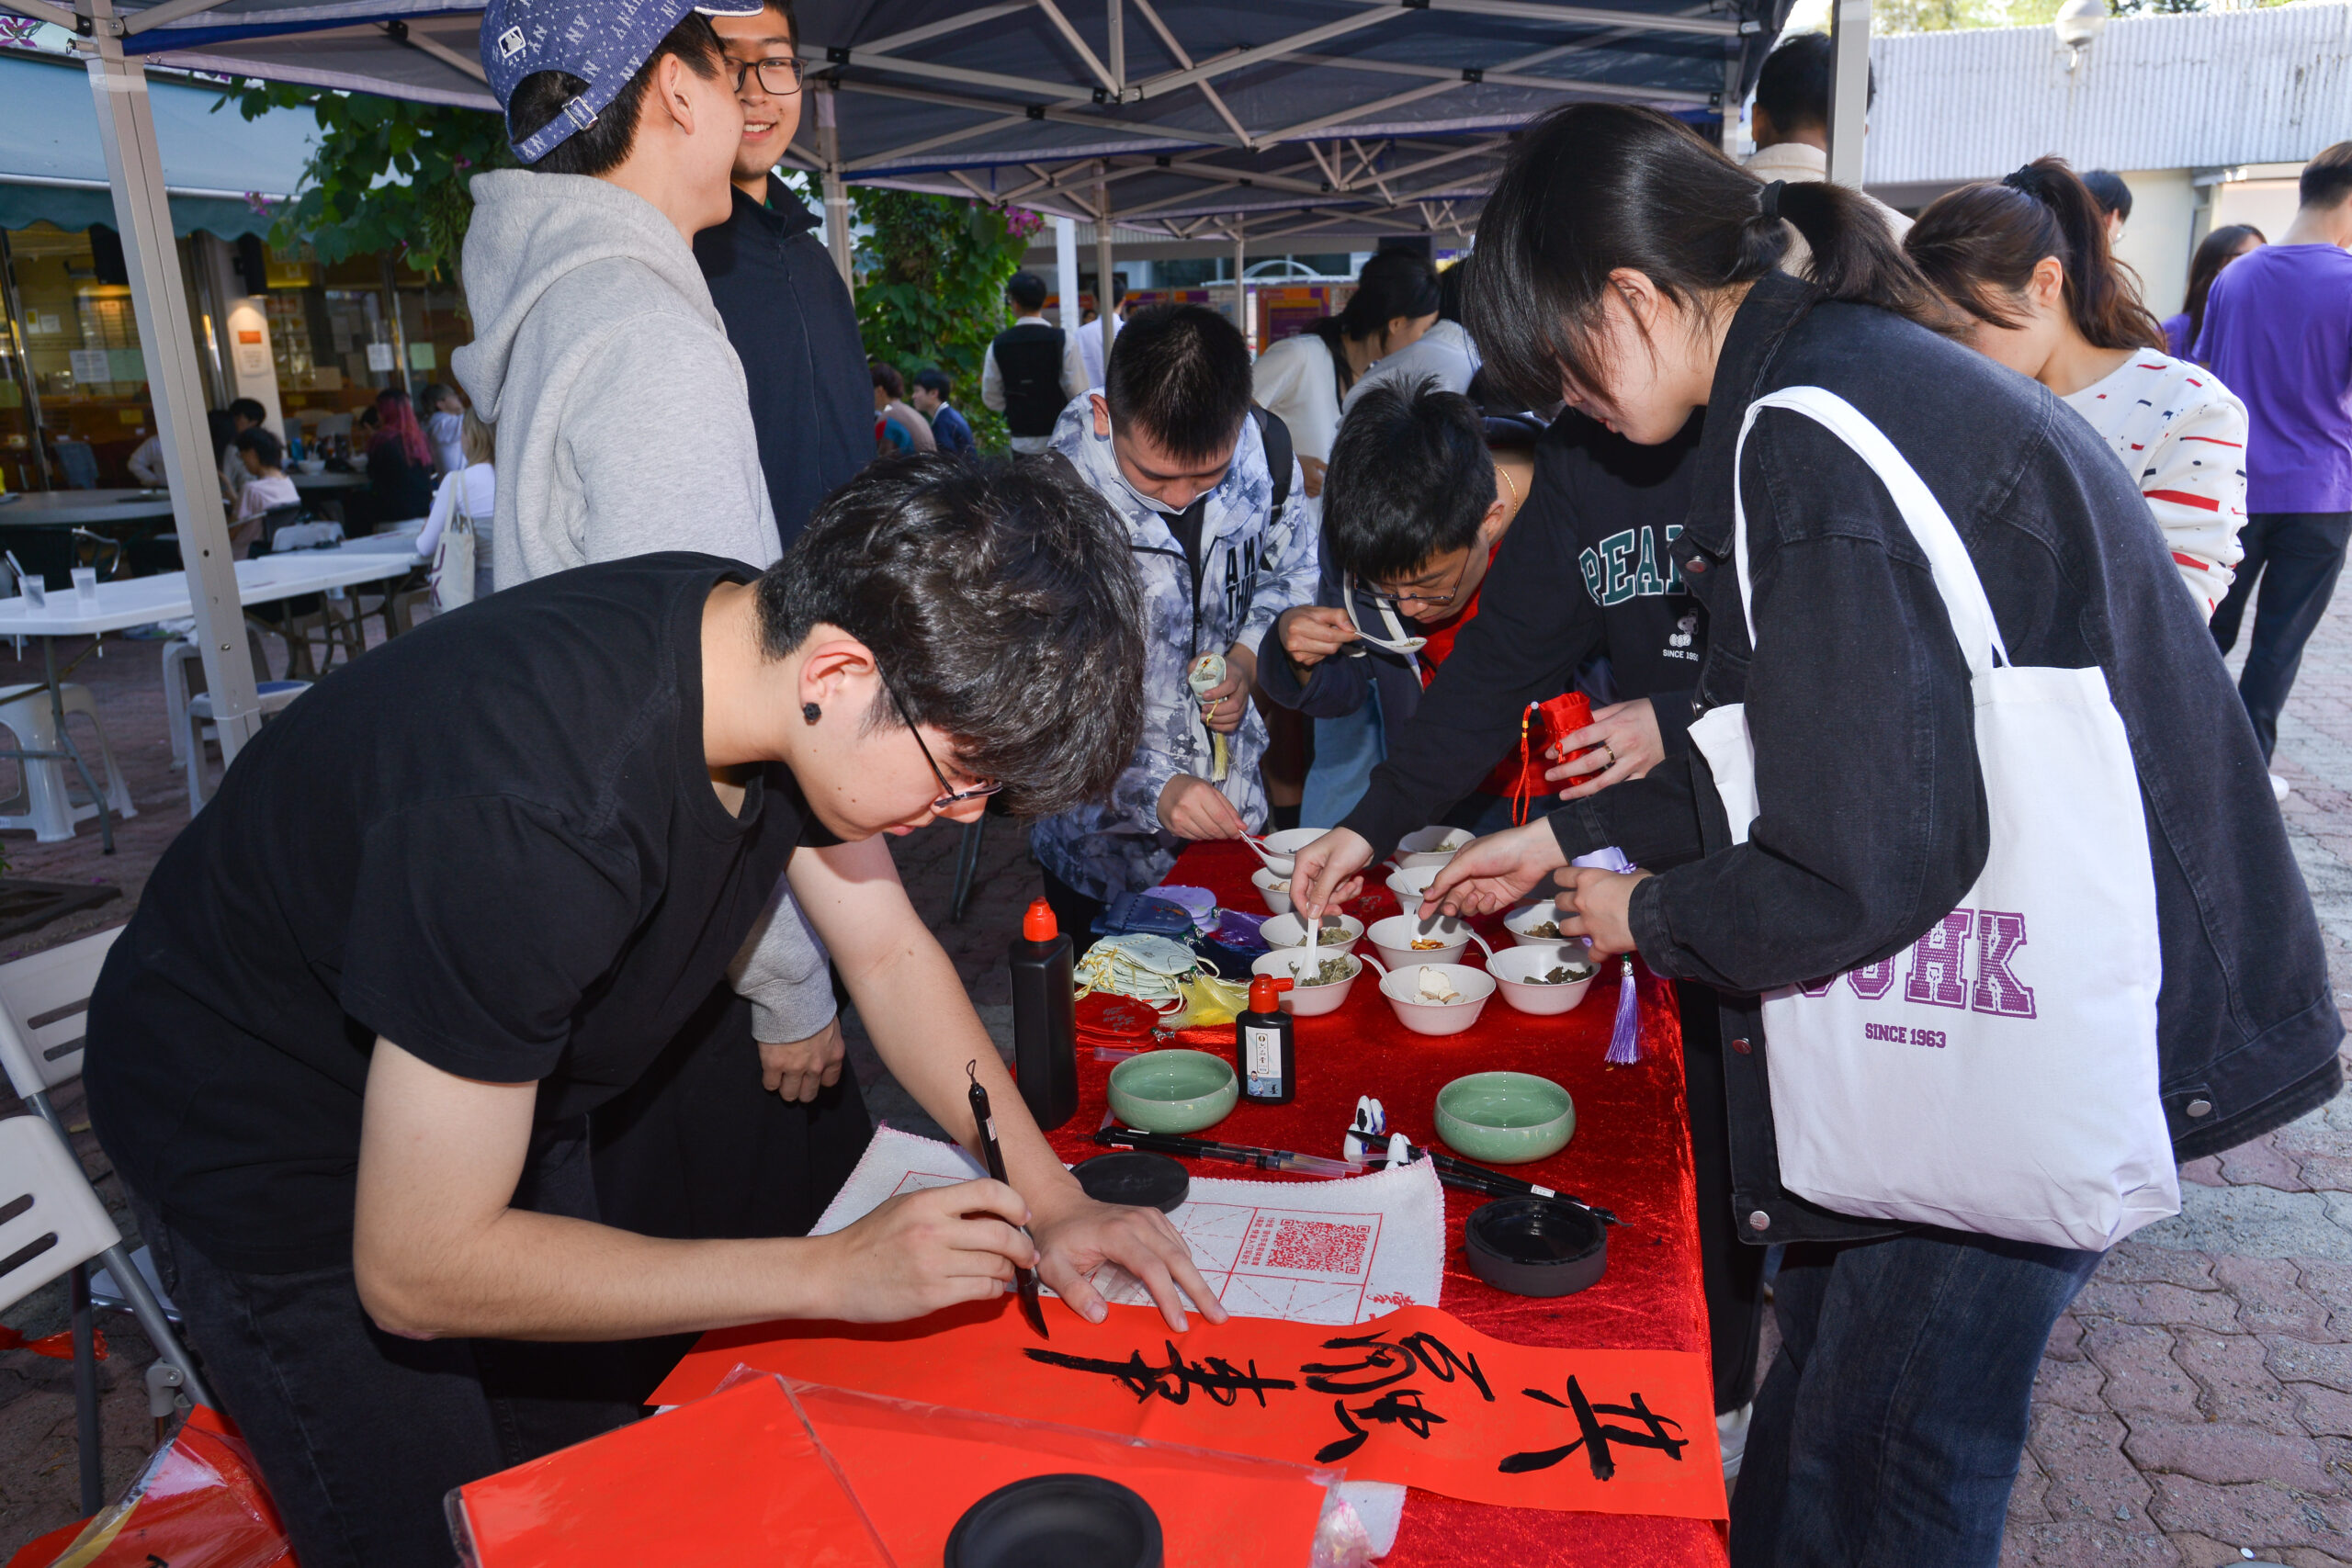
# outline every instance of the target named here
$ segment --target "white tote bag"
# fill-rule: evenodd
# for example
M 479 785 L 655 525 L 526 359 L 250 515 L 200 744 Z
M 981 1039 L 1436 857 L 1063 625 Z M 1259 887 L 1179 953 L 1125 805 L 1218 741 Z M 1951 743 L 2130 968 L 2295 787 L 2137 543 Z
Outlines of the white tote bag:
M 1933 494 L 1884 435 L 1847 401 L 1818 387 L 1771 393 L 1748 408 L 1739 447 L 1764 408 L 1792 410 L 1823 424 L 1864 459 L 1885 486 L 1927 558 L 1971 673 L 1977 750 L 1990 817 L 1990 853 L 1963 902 L 1903 953 L 1831 978 L 1766 993 L 1762 1004 L 1781 1180 L 1789 1190 L 1840 1213 L 1937 1225 L 2058 1247 L 2099 1251 L 2179 1207 L 2177 1172 L 2160 1099 L 2156 1007 L 2161 971 L 2154 886 L 2140 792 L 2125 731 L 2100 670 L 2014 667 L 1963 542 Z M 1738 843 L 1758 813 L 1753 744 L 1742 705 L 1707 712 L 1690 732 L 1710 767 Z M 1735 477 L 1735 563 L 1752 645 L 1755 634 L 1745 506 Z

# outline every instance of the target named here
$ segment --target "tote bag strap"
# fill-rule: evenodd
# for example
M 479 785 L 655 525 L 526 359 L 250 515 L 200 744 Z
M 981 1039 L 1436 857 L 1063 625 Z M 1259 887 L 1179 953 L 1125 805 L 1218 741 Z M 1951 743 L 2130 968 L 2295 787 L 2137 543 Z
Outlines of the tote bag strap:
M 1808 386 L 1784 389 L 1757 400 L 1746 412 L 1735 456 L 1735 562 L 1751 651 L 1755 644 L 1747 528 L 1739 474 L 1746 441 L 1759 414 L 1770 407 L 1803 413 L 1826 428 L 1863 459 L 1886 488 L 1910 532 L 1926 555 L 1957 641 L 1973 675 L 2009 661 L 1993 611 L 1964 544 L 1948 514 L 1909 463 L 1877 427 L 1848 401 L 1825 389 Z

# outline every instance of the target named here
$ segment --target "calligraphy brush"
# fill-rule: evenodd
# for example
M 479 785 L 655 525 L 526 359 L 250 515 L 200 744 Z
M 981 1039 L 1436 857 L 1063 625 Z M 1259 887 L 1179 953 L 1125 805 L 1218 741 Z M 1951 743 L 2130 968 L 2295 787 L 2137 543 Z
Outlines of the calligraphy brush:
M 1412 1159 L 1428 1159 L 1435 1167 L 1442 1184 L 1495 1197 L 1532 1196 L 1585 1208 L 1608 1225 L 1623 1223 L 1611 1211 L 1587 1203 L 1580 1198 L 1511 1177 L 1431 1149 L 1407 1144 Z
M 1108 1146 L 1122 1146 L 1186 1156 L 1219 1160 L 1265 1170 L 1330 1177 L 1351 1177 L 1365 1174 L 1363 1163 L 1274 1149 L 1174 1135 L 1139 1132 L 1116 1125 L 1107 1114 L 1093 1141 Z
M 1010 1186 L 996 1134 L 989 1096 L 977 1080 L 977 1061 L 967 1062 L 967 1076 L 970 1079 L 968 1097 L 978 1125 L 988 1171 L 993 1179 Z M 1041 1305 L 1037 1278 L 1034 1270 L 1015 1265 L 1015 1286 L 1022 1314 L 1041 1338 L 1050 1338 Z M 1023 1226 L 1023 1235 L 1029 1235 L 1027 1229 Z

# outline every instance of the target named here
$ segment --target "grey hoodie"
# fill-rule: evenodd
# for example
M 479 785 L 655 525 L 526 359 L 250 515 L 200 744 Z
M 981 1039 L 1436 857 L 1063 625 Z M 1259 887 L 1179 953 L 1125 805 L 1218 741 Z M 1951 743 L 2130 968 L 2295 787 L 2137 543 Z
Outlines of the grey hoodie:
M 500 588 L 583 564 L 667 549 L 698 550 L 766 567 L 781 548 L 761 468 L 744 377 L 688 243 L 655 207 L 614 184 L 592 177 L 510 170 L 481 174 L 470 182 L 477 207 L 463 249 L 463 281 L 477 336 L 452 356 L 452 370 L 485 422 L 497 426 L 500 479 L 492 552 Z
M 481 174 L 470 182 L 477 207 L 463 249 L 464 284 L 477 337 L 452 355 L 451 368 L 484 422 L 496 426 L 499 461 L 492 558 L 499 589 L 585 564 L 667 550 L 706 551 L 764 570 L 781 552 L 741 367 L 686 241 L 650 203 L 601 178 L 512 170 Z M 782 886 L 729 972 L 735 990 L 752 1001 L 756 1039 L 782 1043 L 820 1031 L 835 1011 L 824 953 Z

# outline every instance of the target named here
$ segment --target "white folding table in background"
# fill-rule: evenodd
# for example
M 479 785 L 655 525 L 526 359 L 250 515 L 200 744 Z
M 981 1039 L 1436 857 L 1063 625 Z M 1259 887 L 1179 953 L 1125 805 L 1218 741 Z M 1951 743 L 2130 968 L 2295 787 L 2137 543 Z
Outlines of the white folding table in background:
M 192 616 L 195 608 L 184 571 L 97 583 L 94 604 L 72 590 L 48 592 L 46 604 L 34 608 L 22 596 L 0 600 L 0 637 L 35 637 L 42 644 L 46 685 L 62 752 L 0 750 L 0 757 L 71 761 L 97 808 L 104 853 L 113 853 L 111 817 L 104 795 L 66 727 L 62 700 L 62 676 L 97 646 L 107 632 Z M 402 576 L 419 563 L 409 547 L 343 547 L 293 552 L 234 563 L 242 605 L 248 606 Z M 92 647 L 60 669 L 55 653 L 56 638 L 92 637 Z

